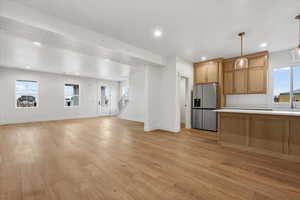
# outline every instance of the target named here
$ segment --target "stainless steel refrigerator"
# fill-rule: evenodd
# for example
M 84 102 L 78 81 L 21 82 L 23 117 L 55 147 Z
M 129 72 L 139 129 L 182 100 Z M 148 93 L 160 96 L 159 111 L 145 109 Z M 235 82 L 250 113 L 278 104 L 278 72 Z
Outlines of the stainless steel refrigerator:
M 213 111 L 217 108 L 217 96 L 218 86 L 215 82 L 211 84 L 205 84 L 195 85 L 193 89 L 192 116 L 192 128 L 206 130 L 213 131 L 217 131 L 217 113 Z

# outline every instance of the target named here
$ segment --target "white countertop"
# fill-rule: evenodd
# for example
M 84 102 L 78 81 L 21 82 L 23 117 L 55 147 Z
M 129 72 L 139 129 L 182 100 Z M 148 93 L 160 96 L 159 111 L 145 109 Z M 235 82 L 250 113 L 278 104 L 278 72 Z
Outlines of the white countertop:
M 237 113 L 254 114 L 258 114 L 273 115 L 277 115 L 294 116 L 300 116 L 300 112 L 299 110 L 295 111 L 286 111 L 268 110 L 259 110 L 252 109 L 254 110 L 248 109 L 235 109 L 223 108 L 225 109 L 221 109 L 215 110 L 215 112 L 230 113 Z

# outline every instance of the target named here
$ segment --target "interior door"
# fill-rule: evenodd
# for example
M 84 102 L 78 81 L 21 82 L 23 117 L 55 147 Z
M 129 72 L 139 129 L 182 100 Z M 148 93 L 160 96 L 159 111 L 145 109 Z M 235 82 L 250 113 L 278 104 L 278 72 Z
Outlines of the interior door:
M 100 85 L 98 91 L 98 114 L 101 115 L 111 115 L 112 112 L 111 111 L 112 108 L 111 107 L 112 104 L 111 103 L 112 98 L 111 97 L 111 88 L 105 85 Z

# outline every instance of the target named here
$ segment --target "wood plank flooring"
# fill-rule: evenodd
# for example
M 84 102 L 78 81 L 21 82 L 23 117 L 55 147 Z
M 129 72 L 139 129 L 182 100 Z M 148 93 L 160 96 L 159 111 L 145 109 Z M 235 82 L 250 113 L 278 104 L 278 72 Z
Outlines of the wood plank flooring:
M 126 200 L 273 200 L 300 200 L 300 164 L 257 154 L 244 152 L 219 146 L 213 136 L 202 132 L 184 130 L 177 134 L 160 131 L 150 132 L 143 132 L 143 124 L 119 119 L 111 117 L 59 121 L 0 126 L 0 200 Z

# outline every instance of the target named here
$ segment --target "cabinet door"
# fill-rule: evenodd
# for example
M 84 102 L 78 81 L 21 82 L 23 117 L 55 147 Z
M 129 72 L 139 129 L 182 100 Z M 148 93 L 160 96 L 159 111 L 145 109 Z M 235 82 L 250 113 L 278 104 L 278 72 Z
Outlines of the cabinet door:
M 289 129 L 289 120 L 286 118 L 275 116 L 269 115 L 271 116 L 252 116 L 251 118 L 249 127 L 251 127 L 250 130 L 249 145 L 250 147 L 254 147 L 258 149 L 263 149 L 268 150 L 273 152 L 277 152 L 284 153 L 285 134 Z
M 207 82 L 210 83 L 217 83 L 219 79 L 218 76 L 219 78 L 219 66 L 218 62 L 212 62 L 214 63 L 210 63 L 206 65 L 207 69 Z
M 288 147 L 289 147 L 288 153 L 295 156 L 300 156 L 300 123 L 300 119 L 295 117 L 295 118 L 291 120 L 291 130 L 290 134 L 289 143 Z
M 223 69 L 224 72 L 230 71 L 233 71 L 234 67 L 234 61 L 227 61 L 223 63 L 223 67 L 224 71 Z
M 265 67 L 266 65 L 267 60 L 267 56 L 259 56 L 257 57 L 249 58 L 249 66 L 250 68 L 255 67 Z
M 233 73 L 232 71 L 230 72 L 224 72 L 224 94 L 232 94 L 233 92 Z
M 248 93 L 266 93 L 266 75 L 265 68 L 263 67 L 253 67 L 248 69 Z
M 221 113 L 220 116 L 220 141 L 222 142 L 234 144 L 239 145 L 247 145 L 247 128 L 248 119 L 246 115 L 235 114 L 231 113 Z
M 211 62 L 213 63 L 209 63 L 205 65 L 207 69 L 207 82 L 210 83 L 214 83 L 218 82 L 218 62 Z
M 205 83 L 207 82 L 207 75 L 206 66 L 204 65 L 197 65 L 195 69 L 195 82 L 196 84 Z
M 244 70 L 235 70 L 234 73 L 234 93 L 237 94 L 246 94 L 247 92 L 247 69 L 242 69 Z

